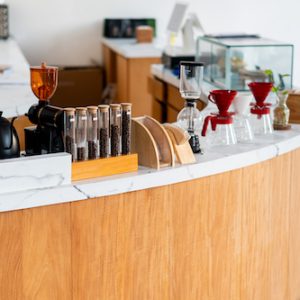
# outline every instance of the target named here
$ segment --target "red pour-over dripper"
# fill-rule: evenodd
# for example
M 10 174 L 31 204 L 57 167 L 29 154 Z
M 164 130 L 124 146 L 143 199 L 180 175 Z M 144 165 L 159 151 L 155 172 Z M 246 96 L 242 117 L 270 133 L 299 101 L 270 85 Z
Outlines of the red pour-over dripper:
M 273 86 L 273 83 L 267 82 L 252 82 L 248 84 L 248 85 L 255 99 L 256 103 L 252 103 L 251 105 L 252 105 L 251 113 L 254 114 L 260 115 L 265 114 L 269 114 L 270 112 L 269 106 L 271 105 L 270 103 L 266 103 L 265 100 L 269 94 Z
M 256 104 L 261 107 L 262 106 L 264 106 L 264 102 L 271 90 L 273 86 L 273 83 L 267 82 L 252 82 L 248 84 L 248 85 L 256 101 Z
M 237 94 L 237 91 L 233 90 L 214 90 L 209 93 L 208 99 L 213 103 L 217 105 L 219 112 L 219 113 L 207 116 L 204 121 L 203 127 L 202 130 L 202 136 L 206 136 L 206 133 L 209 122 L 211 122 L 211 126 L 213 131 L 215 131 L 217 126 L 217 124 L 222 124 L 224 125 L 233 123 L 233 119 L 232 117 L 233 113 L 227 111 L 232 103 L 234 98 Z

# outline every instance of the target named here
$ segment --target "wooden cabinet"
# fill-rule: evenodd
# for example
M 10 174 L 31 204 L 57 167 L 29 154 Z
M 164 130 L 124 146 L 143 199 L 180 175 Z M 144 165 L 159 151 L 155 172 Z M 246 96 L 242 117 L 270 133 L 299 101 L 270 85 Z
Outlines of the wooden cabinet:
M 145 115 L 154 116 L 153 105 L 153 101 L 152 97 L 149 93 L 148 86 L 148 79 L 150 75 L 150 68 L 151 64 L 160 63 L 161 59 L 157 57 L 137 58 L 126 58 L 103 44 L 104 69 L 105 69 L 107 83 L 115 83 L 117 91 L 116 102 L 131 102 L 133 105 L 132 112 L 133 110 L 133 116 L 138 116 Z

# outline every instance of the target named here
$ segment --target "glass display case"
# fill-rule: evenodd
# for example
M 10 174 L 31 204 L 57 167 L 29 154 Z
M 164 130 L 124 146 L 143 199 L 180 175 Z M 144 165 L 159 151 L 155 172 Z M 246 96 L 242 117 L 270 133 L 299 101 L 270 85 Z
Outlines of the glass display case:
M 284 89 L 292 88 L 293 74 L 293 44 L 283 43 L 256 36 L 250 37 L 214 37 L 202 36 L 197 39 L 197 49 L 196 60 L 204 63 L 204 80 L 216 87 L 222 89 L 232 89 L 242 91 L 249 90 L 248 83 L 255 81 L 267 81 L 269 77 L 265 74 L 265 70 L 270 69 L 273 71 L 275 84 L 280 84 Z M 291 76 L 282 76 L 284 74 L 288 74 Z

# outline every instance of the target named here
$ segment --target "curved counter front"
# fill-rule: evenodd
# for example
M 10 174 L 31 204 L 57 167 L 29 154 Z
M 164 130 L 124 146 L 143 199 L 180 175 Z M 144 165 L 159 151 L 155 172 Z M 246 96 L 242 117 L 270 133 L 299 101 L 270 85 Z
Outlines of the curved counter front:
M 3 299 L 168 299 L 223 299 L 227 300 L 238 299 L 260 300 L 273 299 L 300 299 L 300 126 L 293 125 L 293 130 L 286 132 L 277 132 L 271 137 L 256 140 L 254 144 L 242 144 L 232 147 L 220 147 L 198 156 L 196 164 L 156 171 L 144 168 L 137 173 L 79 182 L 57 188 L 26 191 L 12 194 L 0 194 L 0 265 L 0 294 Z

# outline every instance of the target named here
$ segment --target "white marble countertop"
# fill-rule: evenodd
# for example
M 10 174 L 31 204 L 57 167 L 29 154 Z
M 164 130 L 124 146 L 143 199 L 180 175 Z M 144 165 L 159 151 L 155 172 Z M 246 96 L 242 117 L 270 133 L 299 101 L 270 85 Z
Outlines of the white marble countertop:
M 288 131 L 276 132 L 272 135 L 254 139 L 253 144 L 239 144 L 232 146 L 228 146 L 211 148 L 203 155 L 196 155 L 197 163 L 188 165 L 179 165 L 173 168 L 165 168 L 158 171 L 151 169 L 141 167 L 138 172 L 112 176 L 76 182 L 67 185 L 49 188 L 45 188 L 0 194 L 0 212 L 22 209 L 40 206 L 83 200 L 92 198 L 129 192 L 156 187 L 177 183 L 217 174 L 241 168 L 256 164 L 294 150 L 300 148 L 300 125 L 293 125 L 292 130 Z
M 164 46 L 162 42 L 156 39 L 151 43 L 137 43 L 135 39 L 121 39 L 103 38 L 102 43 L 117 53 L 126 58 L 152 58 L 161 57 Z
M 4 112 L 3 116 L 7 118 L 22 115 L 27 112 L 30 106 L 37 101 L 37 100 L 31 91 L 30 84 L 30 74 L 29 65 L 24 56 L 16 41 L 12 39 L 0 40 L 0 66 L 8 66 L 7 70 L 0 74 L 0 111 Z

